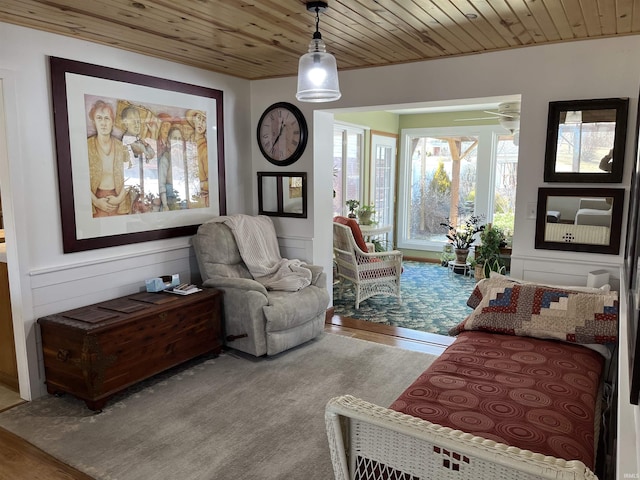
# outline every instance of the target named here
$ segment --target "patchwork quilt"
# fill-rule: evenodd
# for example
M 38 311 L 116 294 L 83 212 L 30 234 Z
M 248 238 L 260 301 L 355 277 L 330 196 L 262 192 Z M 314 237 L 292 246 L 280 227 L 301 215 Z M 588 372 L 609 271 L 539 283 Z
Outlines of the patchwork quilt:
M 616 342 L 618 329 L 618 301 L 617 292 L 592 293 L 530 284 L 520 284 L 502 281 L 490 283 L 488 288 L 476 287 L 469 300 L 477 305 L 475 310 L 460 324 L 449 331 L 451 336 L 467 330 L 477 330 L 530 337 L 554 339 L 583 344 L 604 344 Z

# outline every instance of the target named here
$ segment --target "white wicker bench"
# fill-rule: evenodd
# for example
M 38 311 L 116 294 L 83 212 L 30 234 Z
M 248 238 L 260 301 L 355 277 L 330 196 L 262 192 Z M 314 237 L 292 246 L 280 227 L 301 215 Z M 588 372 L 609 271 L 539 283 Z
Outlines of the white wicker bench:
M 544 479 L 565 480 L 598 479 L 581 461 L 568 461 L 516 448 L 428 422 L 409 415 L 375 405 L 348 395 L 331 399 L 326 407 L 325 418 L 334 472 L 336 480 L 476 480 L 480 479 L 499 480 L 533 480 Z M 366 476 L 357 472 L 367 470 Z

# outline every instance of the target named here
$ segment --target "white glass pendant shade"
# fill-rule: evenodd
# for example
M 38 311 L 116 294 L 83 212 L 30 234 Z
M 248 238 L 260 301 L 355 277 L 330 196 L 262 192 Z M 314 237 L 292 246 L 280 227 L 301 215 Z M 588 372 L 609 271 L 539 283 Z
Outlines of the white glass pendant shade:
M 515 118 L 507 117 L 500 117 L 499 122 L 504 129 L 508 130 L 512 135 L 515 131 L 519 130 L 519 119 Z
M 568 111 L 566 114 L 565 122 L 563 123 L 568 124 L 578 124 L 582 123 L 582 112 L 580 111 Z
M 315 38 L 310 42 L 309 49 L 309 53 L 303 55 L 299 61 L 297 94 L 296 97 L 299 101 L 308 102 L 326 102 L 338 100 L 341 96 L 339 85 L 336 60 L 334 56 L 326 52 L 326 47 L 321 38 Z

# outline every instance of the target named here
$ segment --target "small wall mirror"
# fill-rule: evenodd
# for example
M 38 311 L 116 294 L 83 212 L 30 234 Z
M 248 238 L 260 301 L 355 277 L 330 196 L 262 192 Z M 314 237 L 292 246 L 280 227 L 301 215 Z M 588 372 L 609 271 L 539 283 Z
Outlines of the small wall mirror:
M 273 216 L 307 218 L 307 186 L 306 173 L 296 172 L 275 173 L 271 172 L 258 172 L 258 186 L 259 214 Z
M 611 254 L 615 255 L 619 253 L 621 235 L 624 189 L 590 188 L 540 188 L 538 192 L 535 245 L 536 249 L 546 249 Z
M 617 183 L 622 182 L 629 98 L 604 99 L 549 102 L 549 108 L 544 177 L 545 182 L 560 182 Z

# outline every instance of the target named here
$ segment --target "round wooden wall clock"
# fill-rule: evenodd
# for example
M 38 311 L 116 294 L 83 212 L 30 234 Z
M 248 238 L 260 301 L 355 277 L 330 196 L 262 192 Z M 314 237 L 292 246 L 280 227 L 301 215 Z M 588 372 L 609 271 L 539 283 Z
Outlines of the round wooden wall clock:
M 302 113 L 295 105 L 285 102 L 278 102 L 268 107 L 261 116 L 257 128 L 257 140 L 261 152 L 268 161 L 275 165 L 282 166 L 290 165 L 300 158 L 306 147 L 308 136 L 308 130 L 305 118 Z

